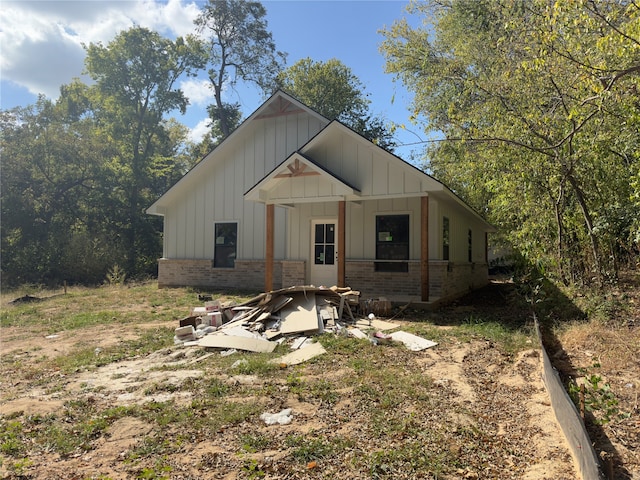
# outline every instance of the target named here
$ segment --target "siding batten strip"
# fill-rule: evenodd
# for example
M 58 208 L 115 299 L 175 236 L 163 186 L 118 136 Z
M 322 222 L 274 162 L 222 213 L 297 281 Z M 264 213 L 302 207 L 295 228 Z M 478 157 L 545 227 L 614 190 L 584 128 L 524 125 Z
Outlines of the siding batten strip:
M 265 269 L 265 291 L 269 292 L 273 290 L 273 280 L 274 258 L 274 226 L 275 212 L 273 204 L 266 204 L 266 253 L 265 258 L 266 262 Z
M 421 199 L 421 281 L 421 301 L 429 301 L 429 230 L 428 226 L 429 218 L 429 197 L 424 195 Z

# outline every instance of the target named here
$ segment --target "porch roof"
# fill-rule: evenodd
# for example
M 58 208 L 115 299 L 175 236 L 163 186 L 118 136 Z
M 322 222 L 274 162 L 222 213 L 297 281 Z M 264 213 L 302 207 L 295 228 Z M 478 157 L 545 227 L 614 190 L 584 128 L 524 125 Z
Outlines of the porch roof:
M 297 150 L 281 163 L 244 194 L 246 200 L 269 204 L 279 204 L 284 205 L 298 203 L 345 200 L 359 200 L 361 191 Z

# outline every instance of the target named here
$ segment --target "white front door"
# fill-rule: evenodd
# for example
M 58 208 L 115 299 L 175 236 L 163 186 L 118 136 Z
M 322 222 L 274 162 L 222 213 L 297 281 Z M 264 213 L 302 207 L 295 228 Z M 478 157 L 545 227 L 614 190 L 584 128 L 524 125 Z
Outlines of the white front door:
M 311 227 L 311 244 L 310 275 L 311 285 L 330 287 L 337 284 L 337 261 L 338 255 L 337 248 L 337 221 L 333 220 L 313 220 Z

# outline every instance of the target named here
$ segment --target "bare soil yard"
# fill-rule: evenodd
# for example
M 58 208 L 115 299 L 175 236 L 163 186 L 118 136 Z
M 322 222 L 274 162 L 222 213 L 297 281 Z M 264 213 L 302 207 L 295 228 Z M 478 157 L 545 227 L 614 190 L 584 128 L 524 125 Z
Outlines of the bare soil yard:
M 100 320 L 51 332 L 45 319 L 75 308 L 53 296 L 31 306 L 2 304 L 3 309 L 24 309 L 24 321 L 3 321 L 0 370 L 0 435 L 3 478 L 46 479 L 127 479 L 132 478 L 217 479 L 386 478 L 393 479 L 578 479 L 568 447 L 553 415 L 541 378 L 541 357 L 532 333 L 530 315 L 508 284 L 497 283 L 437 312 L 405 311 L 402 317 L 394 319 L 403 329 L 437 342 L 437 347 L 414 353 L 400 344 L 375 346 L 367 341 L 327 334 L 317 337 L 328 353 L 298 366 L 282 368 L 267 362 L 287 351 L 285 344 L 271 354 L 230 354 L 173 346 L 173 331 L 179 317 L 189 313 L 179 295 L 188 296 L 196 306 L 195 293 L 182 290 L 167 291 L 172 308 L 160 306 L 162 299 L 150 300 L 149 287 L 132 298 L 134 289 L 114 289 L 112 304 L 103 298 L 86 302 L 91 293 L 70 293 L 71 298 L 111 313 Z M 636 434 L 638 423 L 637 396 L 640 367 L 636 352 L 631 354 L 625 368 L 612 369 L 607 378 L 620 401 L 618 409 L 631 415 L 598 428 L 598 448 L 614 459 L 616 478 L 640 478 Z M 574 334 L 557 358 L 575 370 L 583 363 L 588 335 L 580 342 Z M 259 415 L 288 409 L 292 411 L 291 424 L 266 425 Z M 623 336 L 638 338 L 638 328 L 631 328 Z M 600 353 L 589 343 L 590 361 Z

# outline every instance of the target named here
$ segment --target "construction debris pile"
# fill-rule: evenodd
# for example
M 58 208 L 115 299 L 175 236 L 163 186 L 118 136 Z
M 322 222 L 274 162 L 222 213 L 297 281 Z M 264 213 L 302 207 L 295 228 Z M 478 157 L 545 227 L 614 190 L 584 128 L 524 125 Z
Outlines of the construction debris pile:
M 368 318 L 358 320 L 354 314 L 360 311 L 360 293 L 349 288 L 302 286 L 295 286 L 261 294 L 241 304 L 232 305 L 208 300 L 203 307 L 195 307 L 189 316 L 181 320 L 175 334 L 175 343 L 220 350 L 226 354 L 239 350 L 254 352 L 273 352 L 278 344 L 288 342 L 293 352 L 272 361 L 284 366 L 298 364 L 325 352 L 324 348 L 309 337 L 327 332 L 350 335 L 359 338 L 369 339 L 372 343 L 381 344 L 397 341 L 416 351 L 431 347 L 437 344 L 400 330 L 390 334 L 383 332 L 397 329 L 399 325 L 377 319 L 374 313 L 369 313 Z M 362 303 L 370 308 L 372 304 L 379 305 L 386 312 L 391 308 L 388 301 L 381 299 L 374 302 L 370 300 Z

